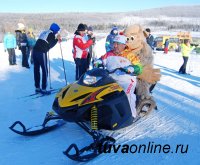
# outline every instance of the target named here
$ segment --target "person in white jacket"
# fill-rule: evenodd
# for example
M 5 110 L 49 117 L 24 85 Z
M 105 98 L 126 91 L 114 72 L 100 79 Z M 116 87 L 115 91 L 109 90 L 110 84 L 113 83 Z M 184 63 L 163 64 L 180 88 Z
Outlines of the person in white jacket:
M 132 116 L 135 118 L 137 116 L 136 109 L 136 96 L 134 93 L 136 85 L 136 75 L 140 74 L 142 70 L 142 69 L 141 65 L 133 65 L 132 61 L 127 58 L 124 51 L 125 51 L 127 38 L 123 35 L 117 35 L 114 39 L 113 50 L 112 50 L 108 52 L 104 55 L 96 62 L 97 64 L 99 63 L 100 65 L 101 61 L 100 61 L 101 59 L 104 66 L 105 68 L 111 72 L 117 68 L 124 68 L 128 72 L 133 74 L 128 74 L 125 72 L 118 70 L 117 70 L 112 74 L 110 74 L 124 90 L 127 96 L 130 106 L 132 112 Z M 132 75 L 134 74 L 135 76 Z

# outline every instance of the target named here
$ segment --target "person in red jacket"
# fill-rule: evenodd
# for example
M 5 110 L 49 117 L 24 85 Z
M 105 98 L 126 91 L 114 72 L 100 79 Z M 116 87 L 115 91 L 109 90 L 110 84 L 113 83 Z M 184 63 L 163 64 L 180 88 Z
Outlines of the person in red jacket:
M 93 37 L 87 41 L 83 38 L 86 32 L 86 28 L 84 24 L 80 23 L 77 28 L 76 32 L 74 33 L 75 35 L 73 41 L 73 56 L 76 66 L 76 75 L 75 79 L 78 80 L 87 70 L 87 57 L 88 53 L 87 48 L 89 48 L 93 43 L 94 37 Z

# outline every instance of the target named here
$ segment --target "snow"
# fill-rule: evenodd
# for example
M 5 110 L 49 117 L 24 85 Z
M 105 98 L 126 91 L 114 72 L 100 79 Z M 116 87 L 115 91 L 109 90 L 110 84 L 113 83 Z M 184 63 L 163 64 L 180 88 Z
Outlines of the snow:
M 183 152 L 188 147 L 187 153 L 157 153 L 115 153 L 113 152 L 101 155 L 92 161 L 85 163 L 78 163 L 69 159 L 62 153 L 70 144 L 75 143 L 80 147 L 89 144 L 91 141 L 89 136 L 83 130 L 73 123 L 68 123 L 54 131 L 43 135 L 32 137 L 23 137 L 12 132 L 8 127 L 17 120 L 21 121 L 28 127 L 41 124 L 47 111 L 50 111 L 55 95 L 48 96 L 35 99 L 21 98 L 23 96 L 34 93 L 33 66 L 29 69 L 21 68 L 21 54 L 19 50 L 16 51 L 17 57 L 17 66 L 8 66 L 8 55 L 4 52 L 3 45 L 0 43 L 0 85 L 1 89 L 0 98 L 1 99 L 0 106 L 1 107 L 0 114 L 0 165 L 58 165 L 89 164 L 93 165 L 100 164 L 114 164 L 118 165 L 125 164 L 147 164 L 152 165 L 157 164 L 161 165 L 176 164 L 189 164 L 196 165 L 200 164 L 200 77 L 200 55 L 192 54 L 189 69 L 193 69 L 190 75 L 179 75 L 177 72 L 182 62 L 182 58 L 180 53 L 170 52 L 166 55 L 161 52 L 154 53 L 155 61 L 155 68 L 160 68 L 162 72 L 162 78 L 154 90 L 153 95 L 157 103 L 158 109 L 154 111 L 149 115 L 136 123 L 124 129 L 112 133 L 117 138 L 117 145 L 122 145 L 126 144 L 130 145 L 153 144 L 170 145 L 174 152 L 176 145 L 183 144 Z M 52 88 L 59 88 L 65 86 L 65 81 L 62 63 L 62 58 L 59 43 L 50 51 L 51 81 Z M 75 67 L 72 56 L 72 40 L 66 42 L 62 42 L 62 51 L 64 59 L 67 79 L 68 83 L 73 83 L 75 75 Z M 104 46 L 105 38 L 97 42 L 95 50 L 96 57 L 102 55 L 105 51 Z

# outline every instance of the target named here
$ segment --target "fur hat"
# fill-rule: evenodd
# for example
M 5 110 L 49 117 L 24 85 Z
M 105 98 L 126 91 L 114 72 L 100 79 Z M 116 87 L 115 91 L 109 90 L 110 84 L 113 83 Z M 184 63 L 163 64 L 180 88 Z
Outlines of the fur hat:
M 57 23 L 52 23 L 50 27 L 50 30 L 54 31 L 52 32 L 56 34 L 60 29 L 59 25 L 55 24 Z
M 18 23 L 18 27 L 17 30 L 25 30 L 25 25 L 22 23 Z
M 123 35 L 119 35 L 115 36 L 115 38 L 113 40 L 113 42 L 117 42 L 122 44 L 126 44 L 127 38 Z
M 77 28 L 77 31 L 85 31 L 86 30 L 86 26 L 82 23 L 80 23 Z

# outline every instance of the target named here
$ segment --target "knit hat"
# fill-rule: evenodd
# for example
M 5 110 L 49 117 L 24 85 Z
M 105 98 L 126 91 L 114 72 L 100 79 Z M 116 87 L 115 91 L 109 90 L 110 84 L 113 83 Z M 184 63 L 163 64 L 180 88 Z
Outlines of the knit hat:
M 150 32 L 149 33 L 152 31 L 148 28 L 146 28 L 146 32 Z
M 50 27 L 50 30 L 54 31 L 52 32 L 56 34 L 60 29 L 59 25 L 55 24 L 57 23 L 52 23 Z
M 114 26 L 111 31 L 111 34 L 116 35 L 118 35 L 118 28 L 115 26 Z
M 119 35 L 115 36 L 115 38 L 113 40 L 113 42 L 121 43 L 122 44 L 126 44 L 127 38 L 123 35 Z
M 18 23 L 18 30 L 24 30 L 25 29 L 25 25 L 22 23 Z
M 88 31 L 93 31 L 93 29 L 90 25 L 88 28 Z
M 86 26 L 84 24 L 80 23 L 77 28 L 77 31 L 85 31 L 86 30 Z

